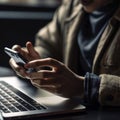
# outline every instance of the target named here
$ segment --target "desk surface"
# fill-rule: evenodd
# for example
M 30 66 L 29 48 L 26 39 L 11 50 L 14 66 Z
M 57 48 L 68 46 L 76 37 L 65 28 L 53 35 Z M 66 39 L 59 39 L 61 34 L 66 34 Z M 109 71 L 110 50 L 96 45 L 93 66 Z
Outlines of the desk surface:
M 83 114 L 76 114 L 72 115 L 60 116 L 53 117 L 44 119 L 39 119 L 42 120 L 120 120 L 120 108 L 102 108 L 98 109 L 91 109 L 87 110 L 87 112 Z

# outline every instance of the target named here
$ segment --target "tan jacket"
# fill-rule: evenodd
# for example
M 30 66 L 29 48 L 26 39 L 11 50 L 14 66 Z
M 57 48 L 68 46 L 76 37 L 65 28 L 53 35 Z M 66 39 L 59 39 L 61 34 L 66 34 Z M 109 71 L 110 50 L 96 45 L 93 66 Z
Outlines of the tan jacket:
M 79 1 L 80 0 L 64 0 L 62 5 L 60 7 L 56 12 L 51 22 L 41 30 L 38 32 L 36 41 L 36 45 L 38 48 L 42 57 L 52 57 L 57 59 L 65 63 L 70 68 L 75 72 L 77 73 L 76 69 L 78 65 L 78 61 L 77 56 L 79 55 L 78 51 L 77 42 L 77 38 L 78 30 L 80 29 L 79 25 L 83 14 L 82 6 Z M 100 76 L 101 78 L 100 86 L 99 91 L 99 102 L 103 105 L 109 105 L 120 106 L 120 6 L 119 8 L 112 18 L 110 20 L 99 42 L 96 52 L 93 64 L 92 71 L 94 73 Z

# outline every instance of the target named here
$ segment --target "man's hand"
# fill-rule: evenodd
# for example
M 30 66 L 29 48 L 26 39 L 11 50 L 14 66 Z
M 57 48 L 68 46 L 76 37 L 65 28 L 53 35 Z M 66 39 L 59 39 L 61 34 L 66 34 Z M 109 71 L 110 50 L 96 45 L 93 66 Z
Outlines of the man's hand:
M 40 68 L 40 70 L 36 72 L 34 72 L 27 74 L 27 78 L 29 78 L 31 80 L 32 84 L 38 87 L 40 87 L 53 93 L 55 93 L 61 96 L 67 97 L 80 96 L 83 94 L 84 90 L 84 85 L 83 87 L 84 79 L 84 78 L 80 76 L 79 76 L 74 73 L 67 67 L 62 63 L 54 59 L 50 58 L 45 58 L 47 59 L 40 59 L 31 61 L 24 66 L 27 68 L 34 68 L 34 69 L 39 67 Z M 41 69 L 41 68 L 45 67 L 49 68 L 51 69 L 45 70 Z

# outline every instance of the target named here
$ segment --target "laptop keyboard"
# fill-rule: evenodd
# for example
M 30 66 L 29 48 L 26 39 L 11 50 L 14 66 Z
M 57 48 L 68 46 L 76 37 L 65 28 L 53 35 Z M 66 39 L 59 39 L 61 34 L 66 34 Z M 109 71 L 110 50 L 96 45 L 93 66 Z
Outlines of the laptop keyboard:
M 46 109 L 46 107 L 40 104 L 31 98 L 20 91 L 7 83 L 3 81 L 0 81 L 0 110 L 2 110 L 2 112 L 6 113 L 17 112 L 26 111 L 41 110 Z

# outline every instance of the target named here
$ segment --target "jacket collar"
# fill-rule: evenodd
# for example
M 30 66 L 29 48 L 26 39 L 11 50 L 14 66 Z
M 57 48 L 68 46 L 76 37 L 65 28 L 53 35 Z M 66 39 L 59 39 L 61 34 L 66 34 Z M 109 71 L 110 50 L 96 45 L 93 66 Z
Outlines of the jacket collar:
M 74 0 L 73 3 L 73 7 L 71 8 L 73 8 L 70 15 L 66 18 L 65 22 L 69 22 L 78 16 L 79 16 L 80 12 L 82 8 L 82 5 L 81 5 L 79 0 Z

